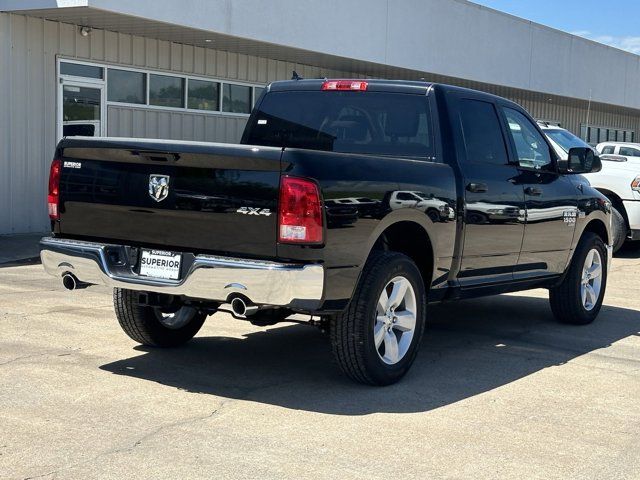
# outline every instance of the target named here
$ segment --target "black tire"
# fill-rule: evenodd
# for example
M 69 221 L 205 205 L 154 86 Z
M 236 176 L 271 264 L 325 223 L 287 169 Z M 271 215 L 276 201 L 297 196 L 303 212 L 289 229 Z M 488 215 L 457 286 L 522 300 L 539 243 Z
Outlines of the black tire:
M 113 297 L 116 316 L 121 327 L 129 337 L 140 344 L 156 347 L 174 347 L 182 344 L 193 338 L 203 325 L 207 315 L 194 309 L 191 318 L 186 325 L 179 328 L 169 328 L 161 323 L 158 317 L 158 311 L 155 307 L 144 306 L 137 303 L 138 292 L 118 288 L 114 288 Z
M 628 231 L 626 222 L 622 214 L 614 207 L 612 207 L 612 226 L 613 248 L 614 253 L 621 249 L 626 241 Z
M 607 251 L 603 239 L 591 232 L 585 232 L 579 243 L 567 272 L 561 283 L 550 290 L 550 303 L 554 316 L 559 322 L 576 325 L 584 325 L 592 323 L 596 318 L 601 308 L 606 289 L 608 271 L 607 260 Z M 598 249 L 602 263 L 602 276 L 599 297 L 592 310 L 586 310 L 581 297 L 581 288 L 583 268 L 587 256 L 592 249 Z
M 427 215 L 431 220 L 432 222 L 436 223 L 440 221 L 440 214 L 438 210 L 434 209 L 431 209 L 427 210 Z
M 331 318 L 330 330 L 333 353 L 342 371 L 354 381 L 371 385 L 388 385 L 397 382 L 406 374 L 416 357 L 424 332 L 426 320 L 426 292 L 421 274 L 414 262 L 405 255 L 393 252 L 373 252 L 365 266 L 352 300 L 345 311 Z M 392 365 L 386 363 L 381 359 L 375 346 L 373 331 L 376 320 L 376 310 L 379 297 L 386 285 L 396 276 L 402 276 L 410 282 L 416 298 L 416 322 L 413 337 L 406 353 L 398 362 Z

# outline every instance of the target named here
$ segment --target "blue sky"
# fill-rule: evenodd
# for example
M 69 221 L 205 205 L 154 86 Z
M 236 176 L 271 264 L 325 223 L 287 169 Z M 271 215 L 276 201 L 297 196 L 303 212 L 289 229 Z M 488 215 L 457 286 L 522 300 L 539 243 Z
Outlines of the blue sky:
M 640 1 L 636 0 L 471 0 L 477 3 L 546 25 L 636 53 L 640 55 Z

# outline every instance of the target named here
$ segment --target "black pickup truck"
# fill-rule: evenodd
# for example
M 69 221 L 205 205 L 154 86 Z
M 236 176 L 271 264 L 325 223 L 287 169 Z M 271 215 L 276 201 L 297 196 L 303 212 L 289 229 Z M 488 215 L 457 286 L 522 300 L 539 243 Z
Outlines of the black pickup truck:
M 333 351 L 342 370 L 355 381 L 383 386 L 401 379 L 415 359 L 428 317 L 427 304 L 535 288 L 548 288 L 553 315 L 561 322 L 584 325 L 594 320 L 602 306 L 611 254 L 610 203 L 578 174 L 600 170 L 600 158 L 589 148 L 572 148 L 566 160 L 558 158 L 534 120 L 518 105 L 499 97 L 466 89 L 422 82 L 371 80 L 302 80 L 275 82 L 265 90 L 250 117 L 240 145 L 114 138 L 65 138 L 59 143 L 51 168 L 48 203 L 53 235 L 41 241 L 41 259 L 47 272 L 60 278 L 68 290 L 99 284 L 113 287 L 116 316 L 129 337 L 145 345 L 165 347 L 185 343 L 197 333 L 207 316 L 224 309 L 257 325 L 270 325 L 302 313 L 329 331 Z

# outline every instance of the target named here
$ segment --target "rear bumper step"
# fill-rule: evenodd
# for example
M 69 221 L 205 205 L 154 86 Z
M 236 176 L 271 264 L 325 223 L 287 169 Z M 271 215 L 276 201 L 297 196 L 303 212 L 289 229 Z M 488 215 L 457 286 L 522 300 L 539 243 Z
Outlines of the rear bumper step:
M 46 272 L 60 278 L 69 273 L 79 281 L 87 284 L 102 285 L 138 291 L 147 291 L 225 303 L 240 295 L 257 305 L 285 306 L 293 308 L 314 309 L 320 306 L 324 284 L 324 268 L 317 264 L 290 264 L 207 255 L 196 255 L 187 272 L 181 280 L 169 280 L 146 277 L 135 273 L 134 266 L 127 261 L 127 246 L 44 237 L 40 242 L 42 263 Z

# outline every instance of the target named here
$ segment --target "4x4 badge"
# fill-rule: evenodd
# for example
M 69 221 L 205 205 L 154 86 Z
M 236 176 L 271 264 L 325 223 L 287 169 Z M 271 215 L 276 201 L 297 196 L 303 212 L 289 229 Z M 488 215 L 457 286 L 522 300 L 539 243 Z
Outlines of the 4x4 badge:
M 272 214 L 271 213 L 270 209 L 264 209 L 249 207 L 240 207 L 237 211 L 237 213 L 240 213 L 246 215 L 256 215 L 269 216 Z

